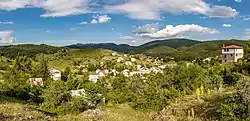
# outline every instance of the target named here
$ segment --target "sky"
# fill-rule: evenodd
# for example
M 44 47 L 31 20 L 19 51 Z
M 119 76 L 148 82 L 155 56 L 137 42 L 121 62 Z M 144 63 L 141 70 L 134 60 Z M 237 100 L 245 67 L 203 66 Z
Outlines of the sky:
M 121 44 L 139 45 L 154 40 L 176 38 L 188 38 L 202 41 L 222 39 L 240 39 L 245 40 L 250 39 L 250 0 L 0 0 L 0 45 L 19 44 L 47 44 L 59 46 L 68 45 L 79 43 L 108 43 L 106 42 Z

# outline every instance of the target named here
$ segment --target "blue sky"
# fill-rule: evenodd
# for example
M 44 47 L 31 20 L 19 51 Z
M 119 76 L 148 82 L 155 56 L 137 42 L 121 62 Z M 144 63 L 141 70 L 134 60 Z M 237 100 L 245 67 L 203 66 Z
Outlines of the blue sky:
M 250 0 L 0 0 L 0 45 L 5 44 L 20 44 L 29 43 L 38 44 L 42 43 L 54 45 L 67 45 L 79 43 L 88 43 L 111 42 L 119 44 L 123 44 L 138 45 L 150 41 L 158 39 L 179 38 L 187 38 L 201 40 L 201 41 L 219 39 L 250 39 Z

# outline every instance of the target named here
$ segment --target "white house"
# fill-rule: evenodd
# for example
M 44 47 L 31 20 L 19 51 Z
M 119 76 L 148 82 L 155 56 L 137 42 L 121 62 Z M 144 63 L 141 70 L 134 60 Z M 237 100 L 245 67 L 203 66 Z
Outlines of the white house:
M 122 57 L 118 57 L 117 62 L 119 63 L 123 61 L 124 59 Z
M 107 70 L 96 70 L 96 74 L 92 75 L 89 75 L 89 80 L 95 83 L 97 83 L 97 81 L 99 81 L 101 76 L 102 77 L 103 77 L 108 75 L 109 71 Z
M 56 69 L 51 69 L 49 70 L 51 78 L 54 80 L 61 80 L 61 71 Z
M 135 58 L 131 58 L 131 61 L 134 62 L 137 60 Z
M 235 45 L 231 45 L 227 46 L 223 45 L 222 50 L 222 58 L 221 56 L 222 63 L 229 62 L 237 62 L 238 60 L 238 59 L 242 58 L 244 54 L 244 50 L 243 47 Z
M 129 70 L 126 69 L 122 71 L 122 74 L 127 77 L 129 77 Z
M 70 93 L 72 97 L 77 96 L 81 96 L 86 97 L 85 90 L 84 89 L 80 89 L 78 90 L 71 90 Z
M 95 83 L 97 83 L 98 80 L 99 82 L 100 77 L 99 79 L 99 75 L 89 75 L 89 80 Z
M 130 66 L 132 65 L 132 62 L 131 61 L 127 61 L 126 60 L 125 65 Z

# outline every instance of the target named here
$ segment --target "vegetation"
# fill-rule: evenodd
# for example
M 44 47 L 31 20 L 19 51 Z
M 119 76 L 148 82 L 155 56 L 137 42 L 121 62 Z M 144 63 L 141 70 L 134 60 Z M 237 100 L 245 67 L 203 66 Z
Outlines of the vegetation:
M 249 111 L 250 103 L 249 94 L 250 88 L 249 55 L 250 41 L 245 45 L 246 53 L 244 57 L 236 63 L 229 63 L 221 64 L 216 59 L 209 61 L 196 60 L 192 62 L 182 61 L 178 62 L 170 61 L 165 62 L 162 58 L 154 58 L 140 54 L 126 55 L 118 53 L 113 51 L 101 49 L 86 49 L 82 50 L 74 49 L 70 49 L 66 51 L 60 51 L 53 53 L 41 53 L 31 56 L 33 57 L 19 55 L 2 57 L 0 59 L 0 119 L 13 120 L 104 120 L 117 121 L 122 120 L 140 121 L 153 120 L 157 121 L 162 120 L 172 121 L 179 120 L 201 120 L 244 121 L 250 121 Z M 95 82 L 89 80 L 88 76 L 94 73 L 98 69 L 105 69 L 109 70 L 108 75 L 101 77 L 99 81 Z M 139 66 L 152 69 L 160 72 L 153 72 L 141 74 L 138 73 L 127 77 L 123 72 L 126 70 L 130 72 L 138 71 Z M 60 69 L 62 73 L 62 80 L 52 80 L 49 69 L 52 68 Z M 44 83 L 35 85 L 26 81 L 30 78 L 42 78 Z M 205 44 L 200 44 L 202 45 L 190 46 L 185 49 L 191 49 Z M 78 94 L 73 94 L 74 91 L 82 91 Z M 181 49 L 175 49 L 174 51 L 181 51 Z M 161 70 L 159 66 L 164 66 Z M 126 63 L 131 61 L 131 64 Z M 220 44 L 220 42 L 214 42 Z

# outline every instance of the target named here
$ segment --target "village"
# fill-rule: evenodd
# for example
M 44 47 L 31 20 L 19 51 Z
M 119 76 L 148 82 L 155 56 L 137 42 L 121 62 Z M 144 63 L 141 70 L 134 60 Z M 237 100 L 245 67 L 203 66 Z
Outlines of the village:
M 135 76 L 139 76 L 142 81 L 146 82 L 148 76 L 160 73 L 163 74 L 165 68 L 169 68 L 173 67 L 177 65 L 177 63 L 173 61 L 171 62 L 166 62 L 168 63 L 163 62 L 163 59 L 157 58 L 156 59 L 142 55 L 136 55 L 120 54 L 116 52 L 113 52 L 109 57 L 108 59 L 105 59 L 99 63 L 98 67 L 103 67 L 91 72 L 91 71 L 87 70 L 89 65 L 83 65 L 80 63 L 77 65 L 72 65 L 71 69 L 72 71 L 70 75 L 68 76 L 72 76 L 76 78 L 82 78 L 84 74 L 85 75 L 88 74 L 88 80 L 94 83 L 98 83 L 97 82 L 102 80 L 102 78 L 110 78 L 118 76 L 124 76 L 128 78 Z M 229 45 L 227 46 L 223 45 L 222 48 L 220 59 L 221 63 L 232 62 L 236 62 L 239 60 L 238 59 L 242 58 L 244 54 L 243 47 L 235 45 Z M 61 72 L 62 71 L 54 68 L 50 68 L 49 71 L 51 77 L 54 81 L 59 80 L 61 80 L 62 77 Z M 41 78 L 31 78 L 27 81 L 32 85 L 38 85 L 38 84 L 43 86 L 43 79 Z M 78 90 L 71 90 L 71 95 L 74 96 L 79 96 L 83 94 L 87 95 L 84 93 L 84 89 L 80 89 Z M 202 61 L 207 62 L 211 61 L 211 59 L 215 58 L 219 58 L 217 57 L 209 57 L 205 59 Z M 194 64 L 190 62 L 189 62 L 184 62 L 188 66 Z M 111 64 L 110 68 L 106 68 L 108 63 L 110 66 L 110 62 Z M 78 72 L 81 71 L 80 73 Z

